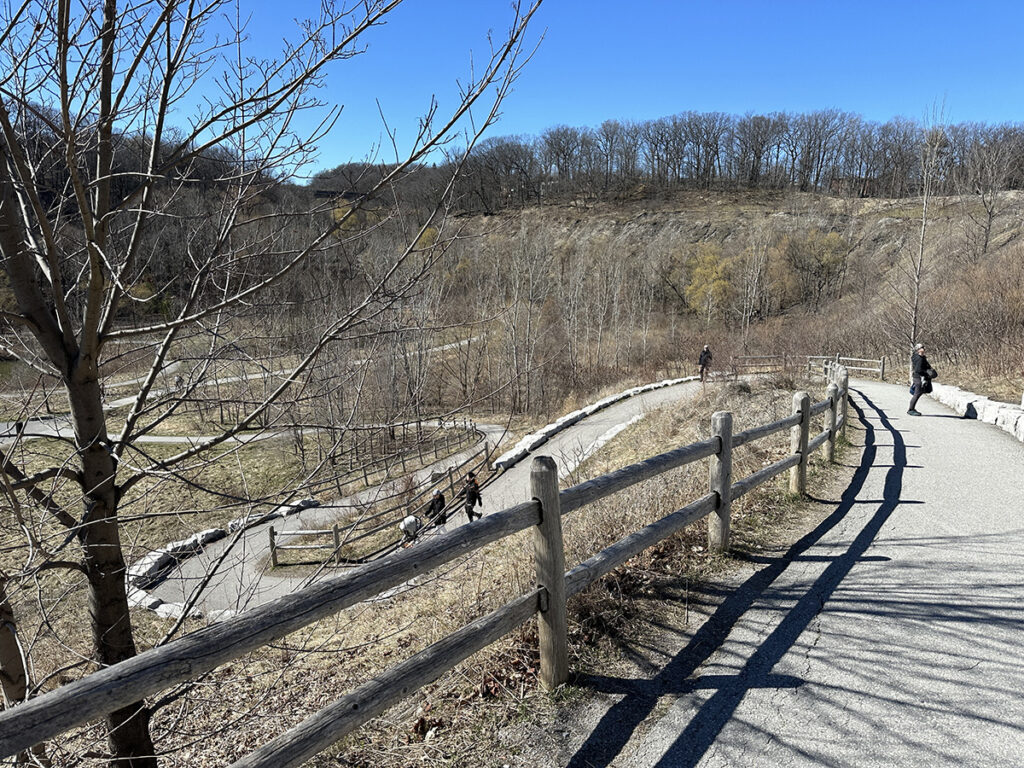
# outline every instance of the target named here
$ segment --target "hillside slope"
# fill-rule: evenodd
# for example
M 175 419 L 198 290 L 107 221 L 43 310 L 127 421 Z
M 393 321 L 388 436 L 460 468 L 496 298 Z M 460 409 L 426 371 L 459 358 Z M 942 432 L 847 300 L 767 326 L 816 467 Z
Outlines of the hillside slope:
M 693 192 L 664 199 L 541 206 L 496 216 L 467 217 L 459 221 L 471 236 L 463 254 L 484 277 L 490 268 L 522 272 L 542 261 L 544 277 L 555 285 L 546 294 L 548 316 L 560 314 L 558 338 L 570 336 L 574 319 L 561 306 L 576 301 L 591 328 L 615 313 L 631 313 L 633 339 L 642 320 L 643 290 L 647 288 L 657 327 L 689 325 L 683 346 L 698 344 L 700 335 L 716 341 L 722 363 L 730 353 L 833 353 L 888 357 L 901 364 L 914 340 L 928 339 L 935 364 L 964 376 L 985 393 L 1019 401 L 1024 369 L 1024 256 L 1020 248 L 1022 192 L 1003 192 L 990 220 L 977 199 L 953 197 L 930 200 L 922 246 L 921 199 L 882 200 L 752 192 L 711 194 Z M 610 285 L 615 295 L 602 298 Z

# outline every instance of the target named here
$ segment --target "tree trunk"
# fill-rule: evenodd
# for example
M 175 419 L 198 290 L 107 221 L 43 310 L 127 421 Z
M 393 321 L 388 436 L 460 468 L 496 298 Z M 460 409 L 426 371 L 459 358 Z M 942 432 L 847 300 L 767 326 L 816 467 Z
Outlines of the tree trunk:
M 83 563 L 88 581 L 90 614 L 97 661 L 105 667 L 133 657 L 137 652 L 134 642 L 126 591 L 126 568 L 121 546 L 117 516 L 118 493 L 115 483 L 116 466 L 109 447 L 95 361 L 83 356 L 67 384 L 78 449 L 82 464 L 82 484 L 85 509 L 79 537 L 83 550 Z M 108 745 L 112 755 L 111 765 L 120 768 L 155 768 L 157 763 L 149 729 L 150 711 L 143 701 L 118 710 L 107 716 Z

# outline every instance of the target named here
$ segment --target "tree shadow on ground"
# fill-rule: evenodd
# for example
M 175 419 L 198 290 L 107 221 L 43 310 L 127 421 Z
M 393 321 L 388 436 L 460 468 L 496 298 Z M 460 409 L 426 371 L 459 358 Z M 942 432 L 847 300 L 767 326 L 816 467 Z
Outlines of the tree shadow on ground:
M 854 506 L 876 459 L 878 446 L 874 427 L 858 404 L 850 401 L 865 429 L 865 444 L 861 462 L 835 510 L 812 530 L 792 545 L 782 557 L 773 560 L 729 594 L 681 651 L 653 679 L 627 679 L 583 675 L 577 682 L 584 687 L 625 696 L 609 709 L 569 762 L 567 768 L 602 768 L 611 764 L 629 741 L 634 730 L 651 714 L 662 695 L 712 687 L 707 679 L 695 680 L 690 677 L 724 642 L 736 624 L 791 563 L 799 559 L 828 532 L 839 524 Z M 684 768 L 698 764 L 750 688 L 799 686 L 799 679 L 773 674 L 771 669 L 787 653 L 856 563 L 865 559 L 865 552 L 900 502 L 907 452 L 903 437 L 881 410 L 862 394 L 862 398 L 892 438 L 894 461 L 886 473 L 883 498 L 874 514 L 842 555 L 835 557 L 760 647 L 750 656 L 740 674 L 715 681 L 718 688 L 694 716 L 657 765 L 666 768 Z

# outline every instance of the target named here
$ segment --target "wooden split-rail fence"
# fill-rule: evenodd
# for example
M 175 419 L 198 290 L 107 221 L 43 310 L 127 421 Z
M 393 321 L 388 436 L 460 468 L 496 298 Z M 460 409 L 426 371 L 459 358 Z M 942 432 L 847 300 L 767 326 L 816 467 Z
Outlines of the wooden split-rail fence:
M 731 413 L 719 411 L 712 416 L 712 436 L 560 491 L 555 460 L 542 455 L 533 460 L 529 495 L 531 499 L 335 577 L 320 582 L 50 691 L 0 713 L 0 756 L 12 756 L 168 688 L 188 682 L 303 627 L 373 597 L 484 546 L 529 528 L 533 530 L 536 588 L 481 617 L 384 672 L 236 762 L 231 768 L 282 768 L 299 765 L 535 616 L 538 622 L 541 684 L 550 689 L 569 679 L 566 600 L 634 556 L 688 526 L 707 518 L 709 546 L 720 551 L 729 549 L 731 502 L 788 470 L 790 491 L 798 495 L 806 492 L 808 457 L 820 447 L 832 461 L 837 437 L 847 426 L 848 374 L 844 368 L 832 366 L 824 400 L 812 403 L 808 392 L 794 393 L 792 416 L 734 434 Z M 706 458 L 711 461 L 707 494 L 619 541 L 565 572 L 561 518 L 605 497 L 660 474 Z M 742 479 L 732 478 L 732 449 L 788 430 L 791 450 L 786 457 Z M 811 423 L 821 416 L 821 430 L 812 435 Z
M 268 530 L 271 566 L 277 567 L 280 563 L 278 553 L 283 551 L 320 550 L 330 550 L 325 560 L 333 559 L 338 564 L 349 560 L 342 556 L 342 546 L 351 545 L 388 529 L 393 529 L 402 518 L 409 514 L 423 515 L 430 503 L 433 490 L 447 487 L 449 494 L 445 509 L 449 514 L 457 505 L 455 487 L 456 479 L 471 471 L 479 474 L 488 469 L 491 453 L 490 444 L 485 441 L 484 446 L 458 464 L 438 472 L 408 501 L 366 514 L 344 526 L 335 525 L 329 529 L 310 529 L 278 530 L 272 525 Z M 332 537 L 321 543 L 283 544 L 278 541 L 284 537 Z M 364 561 L 392 550 L 400 544 L 399 540 L 387 544 L 378 551 L 359 558 Z M 491 478 L 482 483 L 485 488 Z
M 751 355 L 733 356 L 730 360 L 731 372 L 734 378 L 747 374 L 776 372 L 794 369 L 805 366 L 808 372 L 819 372 L 828 374 L 831 369 L 841 366 L 847 371 L 857 371 L 863 373 L 878 373 L 880 380 L 885 380 L 886 358 L 874 359 L 843 357 L 838 354 L 828 356 L 810 355 Z
M 880 380 L 884 381 L 886 373 L 886 356 L 876 359 L 871 359 L 847 357 L 843 357 L 838 354 L 831 356 L 807 356 L 807 368 L 808 372 L 817 371 L 827 375 L 831 369 L 840 366 L 849 371 L 856 371 L 862 373 L 873 373 L 878 374 Z

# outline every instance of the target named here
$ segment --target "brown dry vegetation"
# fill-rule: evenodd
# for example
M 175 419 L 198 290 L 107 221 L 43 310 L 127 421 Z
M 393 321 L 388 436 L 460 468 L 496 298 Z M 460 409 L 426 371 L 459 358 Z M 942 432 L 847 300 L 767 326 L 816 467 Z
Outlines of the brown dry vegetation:
M 590 387 L 640 371 L 650 379 L 657 368 L 690 371 L 700 344 L 710 340 L 719 367 L 738 354 L 835 354 L 887 358 L 895 379 L 908 364 L 912 324 L 903 300 L 909 289 L 907 270 L 921 227 L 921 201 L 843 198 L 797 193 L 681 191 L 663 199 L 553 205 L 467 220 L 470 237 L 447 278 L 459 289 L 464 274 L 485 285 L 497 266 L 540 269 L 552 282 L 542 284 L 533 326 L 538 338 L 535 357 L 550 356 L 548 381 L 534 383 L 533 399 L 544 408 L 568 395 L 574 386 Z M 1024 249 L 1020 239 L 1024 196 L 1019 192 L 1002 192 L 986 251 L 976 248 L 977 224 L 968 214 L 979 204 L 968 196 L 939 197 L 931 201 L 925 242 L 917 340 L 926 340 L 944 383 L 969 384 L 981 393 L 1018 403 L 1024 384 Z M 509 250 L 524 250 L 509 264 Z
M 622 387 L 691 372 L 701 343 L 711 342 L 717 368 L 727 367 L 730 354 L 835 353 L 890 358 L 891 380 L 898 380 L 906 363 L 905 319 L 894 307 L 890 288 L 921 219 L 913 201 L 850 200 L 809 195 L 688 193 L 657 201 L 551 206 L 465 222 L 469 238 L 452 249 L 440 281 L 456 295 L 480 300 L 450 320 L 456 332 L 488 335 L 477 347 L 441 355 L 418 393 L 425 413 L 458 403 L 482 422 L 512 410 L 511 431 L 517 435 Z M 532 584 L 527 538 L 516 537 L 431 577 L 407 594 L 358 609 L 218 671 L 169 704 L 159 715 L 157 742 L 183 751 L 166 757 L 167 764 L 221 765 L 380 670 Z M 940 200 L 930 225 L 921 324 L 942 382 L 1017 403 L 1024 388 L 1024 257 L 1019 237 L 1019 196 L 1008 193 L 987 254 L 968 250 L 959 200 Z M 525 629 L 468 663 L 417 699 L 361 732 L 341 749 L 350 764 L 404 765 L 426 757 L 443 765 L 469 765 L 493 732 L 546 699 L 534 693 L 533 629 Z M 178 470 L 173 483 L 156 476 L 135 485 L 126 501 L 123 535 L 129 563 L 151 548 L 225 522 L 274 499 L 277 491 L 305 486 L 320 447 L 275 441 L 217 452 L 217 462 Z M 694 579 L 728 562 L 707 558 L 702 530 L 695 528 L 632 562 L 573 603 L 573 644 L 576 668 L 596 667 L 616 652 L 617 637 L 630 635 L 636 603 L 666 578 Z M 690 408 L 655 415 L 628 430 L 574 473 L 577 480 L 704 436 L 711 411 L 731 408 L 737 415 L 736 430 L 788 414 L 794 381 L 772 388 L 712 387 Z M 704 465 L 667 474 L 566 519 L 568 565 L 692 499 L 707 482 Z M 44 603 L 68 606 L 42 621 L 26 588 L 12 597 L 33 652 L 38 681 L 50 686 L 88 668 L 81 577 L 48 573 L 37 580 Z M 788 506 L 778 483 L 734 505 L 736 551 L 758 548 Z M 233 385 L 183 408 L 154 431 L 169 435 L 232 423 L 232 407 L 259 394 Z M 11 395 L 3 400 L 5 413 L 18 417 L 43 403 L 20 392 L 34 381 L 9 370 Z M 786 452 L 781 442 L 771 447 L 736 450 L 736 475 L 747 474 Z M 760 241 L 766 259 L 760 296 L 745 304 L 747 257 Z M 35 440 L 20 449 L 39 453 L 24 464 L 29 470 L 67 459 L 65 444 Z M 273 415 L 275 423 L 302 423 L 315 417 L 323 401 L 316 394 Z M 149 614 L 135 613 L 140 647 L 159 642 L 169 625 Z M 126 468 L 166 455 L 167 449 L 138 444 L 124 455 Z M 535 267 L 538 284 L 521 296 L 507 278 Z M 12 528 L 4 534 L 5 558 L 19 558 L 26 543 Z M 39 521 L 43 542 L 60 542 L 63 533 Z M 384 385 L 365 415 L 368 422 L 382 411 Z M 119 377 L 137 373 L 136 359 L 127 359 Z M 509 251 L 519 248 L 515 269 L 507 268 Z M 382 366 L 381 381 L 401 386 Z M 502 314 L 510 304 L 524 309 L 521 315 Z M 74 492 L 58 488 L 58 498 L 69 501 Z M 451 371 L 466 363 L 464 381 Z M 64 409 L 52 394 L 47 407 Z M 220 732 L 236 716 L 244 722 Z
M 155 733 L 165 749 L 181 748 L 166 759 L 169 765 L 221 765 L 255 747 L 392 664 L 529 588 L 533 581 L 530 534 L 526 531 L 417 581 L 413 588 L 382 601 L 366 603 L 217 670 L 160 714 Z M 406 704 L 375 721 L 310 765 L 405 766 L 426 760 L 441 766 L 485 765 L 497 733 L 553 702 L 537 691 L 534 628 L 529 625 L 481 653 Z M 570 615 L 574 670 L 591 670 L 613 661 L 632 634 L 641 604 L 649 612 L 649 600 L 666 581 L 681 578 L 692 581 L 729 566 L 729 559 L 708 556 L 704 525 L 698 525 L 638 557 L 571 602 Z M 736 430 L 777 419 L 791 412 L 793 382 L 711 385 L 701 397 L 683 407 L 655 412 L 623 433 L 579 468 L 573 482 L 706 436 L 711 411 L 729 409 L 736 414 Z M 707 466 L 702 462 L 653 479 L 565 519 L 567 563 L 570 567 L 624 535 L 685 504 L 706 488 Z M 780 480 L 748 496 L 734 506 L 736 546 L 739 551 L 756 550 L 771 534 L 772 526 L 788 508 Z M 736 477 L 743 476 L 789 451 L 785 435 L 736 453 Z M 152 638 L 162 623 L 142 614 L 143 632 Z

